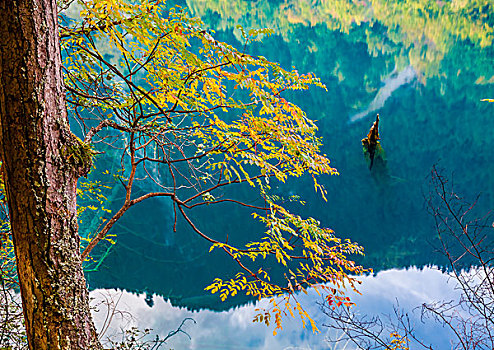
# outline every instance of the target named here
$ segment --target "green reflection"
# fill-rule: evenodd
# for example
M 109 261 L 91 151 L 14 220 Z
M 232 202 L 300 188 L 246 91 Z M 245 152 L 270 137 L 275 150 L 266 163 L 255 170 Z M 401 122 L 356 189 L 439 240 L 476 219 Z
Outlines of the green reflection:
M 377 270 L 414 265 L 441 264 L 440 256 L 434 255 L 435 234 L 432 219 L 427 213 L 423 195 L 428 193 L 427 176 L 432 165 L 436 162 L 454 174 L 457 191 L 472 196 L 484 192 L 478 207 L 482 211 L 492 202 L 494 190 L 492 152 L 494 148 L 494 105 L 479 100 L 491 96 L 494 82 L 493 47 L 494 8 L 491 1 L 317 1 L 224 1 L 188 0 L 192 12 L 201 17 L 209 28 L 216 30 L 216 37 L 238 47 L 242 45 L 234 27 L 238 24 L 248 27 L 273 27 L 278 34 L 246 48 L 249 53 L 261 55 L 289 67 L 293 65 L 303 72 L 312 71 L 327 85 L 329 92 L 314 90 L 291 96 L 318 124 L 326 146 L 324 151 L 342 175 L 320 179 L 329 192 L 327 204 L 314 194 L 309 179 L 285 184 L 273 184 L 273 194 L 286 198 L 297 193 L 308 205 L 289 204 L 304 216 L 313 216 L 335 230 L 338 236 L 350 237 L 365 247 L 366 253 L 363 263 Z M 113 231 L 118 235 L 117 243 L 97 272 L 87 274 L 92 288 L 124 288 L 132 291 L 157 293 L 171 299 L 174 304 L 195 308 L 227 309 L 246 300 L 239 297 L 221 303 L 218 297 L 204 292 L 203 288 L 218 276 L 232 276 L 238 271 L 228 258 L 216 252 L 208 253 L 209 245 L 194 234 L 184 222 L 177 222 L 177 232 L 173 231 L 173 209 L 166 200 L 153 200 L 133 208 Z M 264 229 L 248 218 L 249 210 L 225 205 L 197 210 L 193 216 L 202 229 L 224 239 L 228 233 L 229 240 L 246 241 Z M 377 111 L 380 115 L 380 136 L 386 149 L 386 181 L 375 180 L 362 154 L 361 138 L 366 135 Z M 238 195 L 249 198 L 251 189 L 245 187 L 236 189 Z M 120 194 L 117 186 L 110 197 L 116 200 Z M 152 184 L 142 183 L 143 190 L 148 190 Z

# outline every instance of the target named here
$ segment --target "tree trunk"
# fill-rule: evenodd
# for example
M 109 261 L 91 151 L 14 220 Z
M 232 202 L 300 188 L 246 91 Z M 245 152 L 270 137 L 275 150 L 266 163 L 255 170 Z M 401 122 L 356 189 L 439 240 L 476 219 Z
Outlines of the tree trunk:
M 76 208 L 76 186 L 78 177 L 87 169 L 87 164 L 81 164 L 73 150 L 81 145 L 69 130 L 63 85 L 56 4 L 56 0 L 0 0 L 0 153 L 7 196 L 27 334 L 30 349 L 101 349 L 91 317 L 88 302 L 88 292 L 81 264 Z

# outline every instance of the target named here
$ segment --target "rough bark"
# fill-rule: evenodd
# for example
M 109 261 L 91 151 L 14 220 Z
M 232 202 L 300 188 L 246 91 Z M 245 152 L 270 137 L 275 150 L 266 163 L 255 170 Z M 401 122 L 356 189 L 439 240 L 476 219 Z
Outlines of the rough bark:
M 87 285 L 82 271 L 76 215 L 76 183 L 87 164 L 80 164 L 73 150 L 82 145 L 69 131 L 62 76 L 56 4 L 56 0 L 0 0 L 0 152 L 8 201 L 25 321 L 30 349 L 101 349 L 96 334 L 89 310 Z

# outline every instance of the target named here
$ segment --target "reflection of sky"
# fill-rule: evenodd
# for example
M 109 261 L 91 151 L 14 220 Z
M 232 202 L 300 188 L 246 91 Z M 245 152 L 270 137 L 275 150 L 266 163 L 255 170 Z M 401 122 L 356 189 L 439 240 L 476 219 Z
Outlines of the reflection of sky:
M 302 304 L 318 323 L 321 333 L 315 335 L 309 330 L 303 330 L 300 320 L 284 318 L 283 330 L 276 336 L 271 335 L 273 328 L 252 322 L 255 311 L 255 305 L 247 305 L 223 312 L 214 312 L 205 310 L 198 312 L 190 312 L 183 308 L 176 308 L 160 297 L 154 296 L 154 305 L 151 309 L 145 302 L 145 295 L 137 295 L 126 292 L 96 290 L 90 293 L 93 298 L 100 299 L 102 295 L 114 294 L 114 299 L 120 299 L 117 309 L 132 314 L 133 319 L 124 321 L 121 317 L 114 317 L 111 329 L 104 335 L 109 335 L 119 331 L 120 327 L 132 325 L 141 329 L 150 328 L 162 336 L 175 329 L 187 317 L 193 318 L 197 323 L 187 322 L 183 328 L 192 339 L 183 334 L 177 334 L 168 341 L 165 348 L 184 349 L 353 349 L 353 346 L 342 344 L 338 347 L 327 343 L 325 339 L 331 331 L 321 325 L 327 320 L 316 304 L 320 297 L 314 292 L 299 297 Z M 420 269 L 412 268 L 407 270 L 391 270 L 383 271 L 374 276 L 364 277 L 360 290 L 363 296 L 355 296 L 353 300 L 357 303 L 355 309 L 359 314 L 376 315 L 391 314 L 394 306 L 398 301 L 400 308 L 407 310 L 415 324 L 418 335 L 439 349 L 446 349 L 450 347 L 446 330 L 432 321 L 420 322 L 420 310 L 412 310 L 423 303 L 457 298 L 453 282 L 448 280 L 448 276 L 433 268 Z M 95 321 L 99 329 L 105 316 L 103 311 L 95 314 Z

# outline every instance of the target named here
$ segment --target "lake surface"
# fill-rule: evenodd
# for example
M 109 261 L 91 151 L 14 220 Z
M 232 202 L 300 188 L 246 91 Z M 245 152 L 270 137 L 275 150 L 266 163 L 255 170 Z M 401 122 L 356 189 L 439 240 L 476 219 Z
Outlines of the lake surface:
M 179 333 L 168 340 L 164 348 L 181 349 L 261 349 L 265 350 L 278 349 L 339 349 L 352 350 L 358 348 L 350 342 L 344 341 L 336 344 L 327 342 L 327 339 L 341 339 L 342 333 L 323 326 L 328 322 L 317 303 L 321 302 L 321 298 L 313 291 L 299 298 L 319 324 L 320 333 L 315 333 L 302 327 L 300 320 L 287 318 L 283 323 L 283 329 L 275 336 L 271 335 L 274 327 L 252 322 L 257 306 L 266 306 L 264 302 L 244 305 L 220 312 L 207 310 L 191 311 L 184 307 L 173 306 L 170 302 L 159 296 L 154 297 L 154 305 L 150 307 L 144 294 L 138 295 L 123 291 L 97 289 L 91 292 L 94 306 L 101 301 L 110 299 L 119 303 L 115 306 L 123 315 L 116 315 L 111 327 L 103 334 L 103 339 L 120 337 L 122 328 L 137 327 L 141 329 L 149 328 L 154 329 L 146 340 L 152 340 L 156 334 L 163 338 L 178 327 L 182 321 L 188 318 L 182 329 L 189 335 Z M 378 273 L 375 277 L 369 276 L 364 278 L 361 290 L 363 296 L 351 295 L 357 304 L 356 315 L 392 315 L 396 306 L 407 311 L 417 335 L 436 349 L 450 349 L 448 330 L 429 319 L 421 320 L 419 306 L 423 303 L 428 303 L 438 300 L 450 300 L 459 298 L 449 277 L 434 268 L 419 269 L 402 270 L 392 269 Z M 100 304 L 99 311 L 93 314 L 97 328 L 102 330 L 106 315 L 106 308 Z
M 494 104 L 480 101 L 494 96 L 494 52 L 493 45 L 494 9 L 492 1 L 485 1 L 484 7 L 470 9 L 468 4 L 423 1 L 421 9 L 402 1 L 378 1 L 355 3 L 348 1 L 292 1 L 190 0 L 181 4 L 203 19 L 206 27 L 215 31 L 215 37 L 238 47 L 243 46 L 236 25 L 274 28 L 277 34 L 264 38 L 262 42 L 247 46 L 246 51 L 279 62 L 285 69 L 295 65 L 300 72 L 314 72 L 326 84 L 328 91 L 316 89 L 288 96 L 303 108 L 317 124 L 325 145 L 323 152 L 328 155 L 340 175 L 320 179 L 328 191 L 328 203 L 320 199 L 307 179 L 277 185 L 275 191 L 281 195 L 299 194 L 308 204 L 291 207 L 302 215 L 315 217 L 325 226 L 333 228 L 339 237 L 350 238 L 364 246 L 366 254 L 359 262 L 376 271 L 445 264 L 440 254 L 434 253 L 437 243 L 433 220 L 426 208 L 430 170 L 435 163 L 455 182 L 455 191 L 471 199 L 482 192 L 477 208 L 480 214 L 493 207 L 494 181 Z M 157 328 L 169 330 L 191 311 L 184 310 L 205 310 L 193 316 L 200 324 L 188 329 L 192 338 L 207 339 L 204 334 L 218 332 L 210 324 L 228 321 L 233 335 L 252 315 L 252 308 L 241 307 L 228 312 L 215 314 L 208 310 L 226 310 L 245 303 L 247 299 L 240 297 L 221 302 L 219 297 L 203 290 L 215 277 L 233 275 L 238 272 L 228 258 L 218 253 L 208 253 L 209 245 L 191 231 L 185 223 L 179 222 L 177 233 L 172 231 L 173 219 L 170 203 L 165 200 L 151 200 L 130 210 L 116 228 L 117 242 L 101 265 L 87 274 L 91 289 L 116 288 L 143 294 L 130 303 L 141 305 L 147 293 L 147 303 L 155 307 L 144 309 Z M 194 214 L 204 229 L 227 231 L 242 238 L 260 228 L 253 223 L 235 219 L 236 212 L 226 212 L 220 207 Z M 364 294 L 359 303 L 366 312 L 378 311 L 379 284 L 409 280 L 416 284 L 427 283 L 432 273 L 426 278 L 417 271 L 399 270 L 393 282 L 368 277 L 362 288 Z M 369 172 L 362 151 L 361 139 L 366 136 L 378 112 L 380 116 L 380 142 L 386 152 L 386 165 Z M 305 344 L 311 348 L 331 348 L 319 337 L 312 346 L 302 338 L 290 339 L 286 333 L 273 340 L 276 349 L 289 345 Z M 271 332 L 258 327 L 242 329 L 246 332 L 258 332 L 261 340 Z M 260 344 L 253 334 L 250 348 L 268 348 L 264 340 Z M 236 344 L 225 341 L 224 348 L 245 348 L 248 343 Z M 370 283 L 374 289 L 367 297 L 365 284 Z M 437 295 L 447 286 L 438 282 Z M 191 348 L 209 348 L 192 343 L 187 339 Z M 150 190 L 152 184 L 142 184 L 142 191 Z M 395 300 L 388 289 L 385 299 Z M 445 281 L 440 272 L 434 281 Z M 158 323 L 159 316 L 164 313 L 168 315 Z

